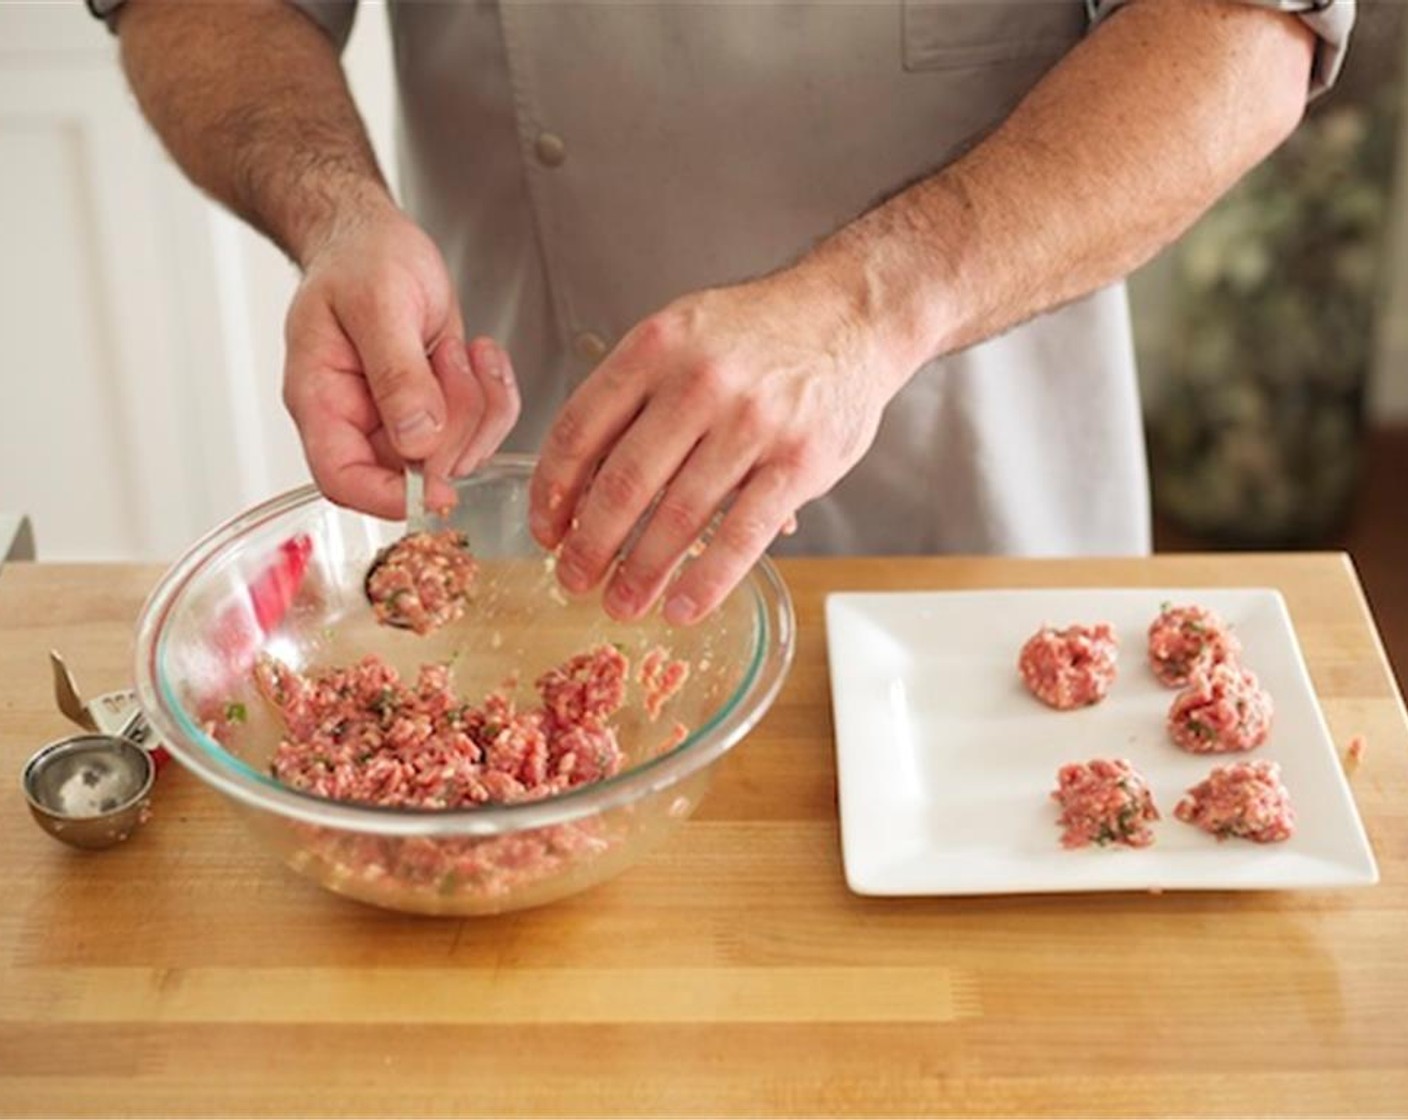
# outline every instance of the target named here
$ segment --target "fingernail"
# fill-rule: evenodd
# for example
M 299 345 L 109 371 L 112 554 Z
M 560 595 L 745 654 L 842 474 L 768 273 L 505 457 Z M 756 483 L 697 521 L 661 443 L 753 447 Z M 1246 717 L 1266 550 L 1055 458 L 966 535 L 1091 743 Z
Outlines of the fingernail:
M 534 511 L 530 516 L 530 528 L 535 537 L 544 541 L 550 537 L 552 529 L 552 522 L 548 515 L 540 511 Z
M 396 435 L 403 438 L 414 436 L 437 430 L 439 426 L 429 412 L 422 411 L 396 424 L 394 430 Z
M 607 592 L 607 605 L 617 613 L 624 616 L 629 616 L 634 613 L 635 601 L 635 593 L 625 584 L 618 581 L 612 583 Z
M 480 460 L 478 454 L 467 454 L 454 465 L 451 473 L 454 478 L 461 479 L 470 475 L 479 466 Z
M 665 604 L 664 613 L 667 620 L 672 624 L 681 625 L 687 624 L 693 621 L 697 607 L 693 600 L 684 594 L 678 594 L 670 597 Z
M 485 360 L 486 372 L 496 380 L 506 383 L 509 379 L 509 372 L 507 363 L 496 345 L 489 345 L 484 347 L 481 353 Z
M 560 581 L 567 589 L 576 593 L 584 592 L 587 588 L 587 580 L 579 561 L 573 555 L 565 555 L 559 558 L 558 569 Z
M 450 362 L 457 372 L 465 376 L 472 372 L 467 347 L 460 339 L 450 339 L 443 345 L 448 345 L 450 349 Z

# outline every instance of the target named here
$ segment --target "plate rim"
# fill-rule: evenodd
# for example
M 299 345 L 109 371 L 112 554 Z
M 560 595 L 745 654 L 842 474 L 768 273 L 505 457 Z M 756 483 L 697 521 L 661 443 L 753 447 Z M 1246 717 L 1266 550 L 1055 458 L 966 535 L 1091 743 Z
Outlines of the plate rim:
M 834 589 L 823 596 L 823 613 L 837 781 L 838 822 L 844 879 L 854 894 L 870 897 L 970 897 L 1000 895 L 1198 891 L 1329 890 L 1371 886 L 1380 882 L 1380 868 L 1351 785 L 1345 774 L 1285 596 L 1278 587 L 1266 585 L 1159 585 L 1143 586 L 1026 586 L 1011 588 Z M 925 601 L 1035 598 L 1056 594 L 1066 596 L 1116 595 L 1131 598 L 1147 596 L 1155 601 L 1196 601 L 1199 595 L 1254 597 L 1269 602 L 1290 638 L 1289 649 L 1294 670 L 1301 680 L 1316 720 L 1315 733 L 1331 751 L 1336 794 L 1348 805 L 1355 860 L 1334 863 L 1340 874 L 1318 880 L 1310 874 L 1292 882 L 1250 878 L 1243 882 L 1203 881 L 1110 885 L 1035 879 L 1023 885 L 994 884 L 991 888 L 953 885 L 920 889 L 879 885 L 860 867 L 859 846 L 847 827 L 847 816 L 855 817 L 860 810 L 846 807 L 859 794 L 852 788 L 848 796 L 845 774 L 847 769 L 842 692 L 844 654 L 836 637 L 841 611 L 863 609 L 868 604 Z

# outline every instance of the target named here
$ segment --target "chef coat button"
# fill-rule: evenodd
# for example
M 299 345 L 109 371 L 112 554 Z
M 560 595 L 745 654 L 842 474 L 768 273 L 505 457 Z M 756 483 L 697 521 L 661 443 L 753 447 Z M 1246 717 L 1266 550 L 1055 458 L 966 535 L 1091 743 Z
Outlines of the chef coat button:
M 566 155 L 565 143 L 561 137 L 553 133 L 543 132 L 537 138 L 535 144 L 535 151 L 537 158 L 542 165 L 552 168 L 558 167 L 564 162 Z
M 608 347 L 605 338 L 593 331 L 585 330 L 576 334 L 573 340 L 573 350 L 576 356 L 585 362 L 596 363 L 607 354 Z

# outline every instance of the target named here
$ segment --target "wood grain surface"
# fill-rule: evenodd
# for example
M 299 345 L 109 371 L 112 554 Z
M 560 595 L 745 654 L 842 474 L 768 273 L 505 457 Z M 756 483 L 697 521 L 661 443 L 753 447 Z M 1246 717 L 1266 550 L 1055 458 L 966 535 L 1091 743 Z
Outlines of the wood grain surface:
M 767 719 L 724 763 L 703 807 L 649 860 L 595 891 L 540 910 L 487 919 L 417 919 L 340 900 L 279 866 L 217 795 L 174 764 L 160 776 L 154 820 L 127 845 L 83 854 L 54 842 L 28 819 L 19 773 L 30 751 L 73 730 L 53 707 L 47 650 L 63 651 L 87 695 L 129 685 L 135 616 L 158 571 L 144 567 L 5 564 L 0 582 L 0 1113 L 8 1115 L 974 1115 L 1402 1115 L 1408 1112 L 1408 725 L 1352 568 L 1342 555 L 1183 556 L 1114 562 L 959 559 L 790 561 L 781 565 L 798 607 L 799 647 L 791 678 Z M 829 590 L 1081 586 L 1272 586 L 1282 589 L 1336 742 L 1369 738 L 1351 783 L 1381 868 L 1379 886 L 1345 891 L 1059 895 L 881 900 L 852 896 L 842 882 L 822 601 Z

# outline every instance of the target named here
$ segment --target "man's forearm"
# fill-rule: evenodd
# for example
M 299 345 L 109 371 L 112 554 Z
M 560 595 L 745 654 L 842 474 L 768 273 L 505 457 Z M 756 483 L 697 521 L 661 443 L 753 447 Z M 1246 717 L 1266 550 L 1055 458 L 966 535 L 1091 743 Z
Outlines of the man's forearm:
M 1218 0 L 1136 0 L 1113 15 L 1044 78 L 996 131 L 958 161 L 879 206 L 819 246 L 803 264 L 842 285 L 858 318 L 881 325 L 881 344 L 906 376 L 926 359 L 973 344 L 1032 316 L 1124 276 L 1165 246 L 1292 130 L 1302 114 L 1313 50 L 1313 35 L 1293 16 Z
M 183 0 L 128 0 L 117 23 L 124 67 L 142 109 L 182 169 L 199 186 L 267 235 L 295 260 L 303 264 L 336 227 L 364 209 L 390 205 L 390 198 L 332 45 L 311 20 L 279 0 L 242 0 L 238 3 L 190 3 Z

